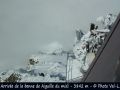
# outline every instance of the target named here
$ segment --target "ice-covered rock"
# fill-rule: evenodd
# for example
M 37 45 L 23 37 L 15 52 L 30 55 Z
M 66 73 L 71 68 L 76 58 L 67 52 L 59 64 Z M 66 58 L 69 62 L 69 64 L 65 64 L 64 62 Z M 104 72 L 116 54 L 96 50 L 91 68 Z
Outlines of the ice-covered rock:
M 38 53 L 39 54 L 31 55 L 27 60 L 27 64 L 26 68 L 17 68 L 13 70 L 10 70 L 3 72 L 0 73 L 0 82 L 65 82 L 67 79 L 68 81 L 76 78 L 79 78 L 79 80 L 83 78 L 85 72 L 87 71 L 93 60 L 94 59 L 97 52 L 101 46 L 105 39 L 105 38 L 110 31 L 110 27 L 111 27 L 116 18 L 115 15 L 109 14 L 109 15 L 97 18 L 97 21 L 103 24 L 103 28 L 101 29 L 96 28 L 93 23 L 94 28 L 92 27 L 87 33 L 83 33 L 81 30 L 77 30 L 76 33 L 76 40 L 72 51 L 65 51 L 63 50 L 63 46 L 59 43 L 58 42 L 54 42 L 44 47 L 45 48 Z
M 86 72 L 88 69 L 93 60 L 94 59 L 97 52 L 101 46 L 105 39 L 107 35 L 110 31 L 110 29 L 116 18 L 115 15 L 109 14 L 108 15 L 104 17 L 104 16 L 99 17 L 98 16 L 97 21 L 103 24 L 103 28 L 102 29 L 98 29 L 99 26 L 95 26 L 95 24 L 90 24 L 92 25 L 90 29 L 90 31 L 89 31 L 85 34 L 78 40 L 77 39 L 77 43 L 74 44 L 73 51 L 75 58 L 71 59 L 71 56 L 68 60 L 67 69 L 67 79 L 68 81 L 78 77 L 80 77 L 79 79 L 84 76 L 83 72 Z M 79 35 L 79 32 L 78 33 Z
M 102 24 L 104 29 L 107 28 L 105 29 L 110 29 L 112 24 L 115 22 L 117 16 L 112 14 L 109 14 L 105 16 L 100 16 L 95 20 L 98 22 Z
M 104 24 L 104 17 L 103 16 L 99 16 L 96 20 L 98 22 Z
M 58 55 L 44 54 L 40 54 L 32 55 L 32 56 L 28 58 L 27 64 L 27 68 L 17 68 L 14 70 L 9 70 L 5 72 L 1 72 L 0 75 L 1 79 L 0 80 L 2 82 L 7 82 L 12 80 L 10 78 L 14 76 L 15 82 L 17 81 L 18 82 L 65 82 L 66 80 L 66 60 L 67 56 L 65 52 L 64 54 L 66 55 Z M 15 77 L 18 75 L 20 76 L 20 79 Z
M 84 34 L 82 31 L 83 30 L 76 30 L 76 32 L 75 43 L 78 43 Z

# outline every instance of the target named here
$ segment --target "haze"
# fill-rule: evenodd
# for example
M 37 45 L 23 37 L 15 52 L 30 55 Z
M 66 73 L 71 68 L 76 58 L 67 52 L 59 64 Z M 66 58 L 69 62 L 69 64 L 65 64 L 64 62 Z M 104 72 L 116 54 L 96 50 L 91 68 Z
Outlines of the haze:
M 65 49 L 71 49 L 74 41 L 75 33 L 75 29 L 81 29 L 86 32 L 89 28 L 89 23 L 94 22 L 96 18 L 96 17 L 105 15 L 109 13 L 118 14 L 120 10 L 120 0 L 0 0 L 0 70 L 3 70 L 9 68 L 9 69 L 18 66 L 24 66 L 26 58 L 30 55 L 38 52 L 43 46 L 55 41 L 56 43 L 56 41 L 60 43 L 64 46 Z

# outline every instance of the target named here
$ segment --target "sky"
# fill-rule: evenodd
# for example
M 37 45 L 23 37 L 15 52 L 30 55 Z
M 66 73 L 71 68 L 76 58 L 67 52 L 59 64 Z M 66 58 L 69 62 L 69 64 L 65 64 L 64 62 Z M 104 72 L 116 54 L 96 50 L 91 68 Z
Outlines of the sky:
M 30 55 L 35 53 L 39 51 L 42 47 L 52 42 L 58 42 L 62 44 L 65 49 L 71 49 L 74 42 L 75 32 L 76 29 L 81 29 L 86 32 L 89 28 L 90 23 L 95 21 L 98 16 L 103 16 L 109 13 L 118 14 L 120 11 L 120 0 L 0 0 L 0 69 L 10 68 L 14 66 L 24 65 L 26 60 Z

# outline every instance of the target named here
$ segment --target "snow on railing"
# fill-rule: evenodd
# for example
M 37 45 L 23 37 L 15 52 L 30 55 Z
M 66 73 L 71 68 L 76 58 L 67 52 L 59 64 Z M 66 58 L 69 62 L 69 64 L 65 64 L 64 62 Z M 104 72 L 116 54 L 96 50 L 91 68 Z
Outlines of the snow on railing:
M 74 58 L 69 55 L 67 63 L 67 81 L 71 81 L 73 79 L 77 78 L 82 79 L 84 75 L 84 71 L 85 73 L 88 69 L 90 65 L 95 57 L 95 56 L 97 53 L 97 52 L 103 43 L 106 37 L 110 30 L 110 29 L 116 18 L 115 15 L 109 14 L 107 16 L 103 17 L 98 17 L 97 20 L 98 22 L 103 24 L 103 27 L 101 28 L 97 27 L 99 26 L 95 26 L 95 24 L 91 23 L 91 25 L 90 29 L 87 33 L 83 35 L 82 33 L 81 35 L 81 31 L 77 31 L 76 35 L 77 39 L 76 41 L 77 41 L 74 45 L 73 50 L 73 54 Z

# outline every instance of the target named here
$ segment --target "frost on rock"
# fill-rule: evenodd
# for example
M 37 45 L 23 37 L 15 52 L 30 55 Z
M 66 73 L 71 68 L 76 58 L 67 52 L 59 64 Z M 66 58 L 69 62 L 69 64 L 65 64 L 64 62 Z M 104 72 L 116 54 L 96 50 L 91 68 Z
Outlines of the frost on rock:
M 64 51 L 63 48 L 63 47 L 60 43 L 56 42 L 54 42 L 44 47 L 45 48 L 38 53 L 39 54 L 32 55 L 27 59 L 27 63 L 25 68 L 19 68 L 12 70 L 10 70 L 3 72 L 0 73 L 0 82 L 65 82 L 66 80 L 69 81 L 77 79 L 81 80 L 88 69 L 96 55 L 98 51 L 105 39 L 107 35 L 110 31 L 111 27 L 114 22 L 116 18 L 115 15 L 109 14 L 108 16 L 102 17 L 97 18 L 97 21 L 102 24 L 103 24 L 103 26 L 102 28 L 98 28 L 99 26 L 92 23 L 91 22 L 90 30 L 86 33 L 84 33 L 80 30 L 76 30 L 75 45 L 74 43 L 73 50 L 68 51 Z
M 76 32 L 75 43 L 78 43 L 84 34 L 82 31 L 83 30 L 76 30 Z
M 0 82 L 65 82 L 66 80 L 66 68 L 67 54 L 64 50 L 63 52 L 63 48 L 61 44 L 55 42 L 51 44 L 46 47 L 46 51 L 44 52 L 32 55 L 27 59 L 27 63 L 25 68 L 18 68 L 13 70 L 9 70 L 5 72 L 2 72 L 0 75 Z
M 19 82 L 21 79 L 21 75 L 13 70 L 10 70 L 6 72 L 2 72 L 0 75 L 1 79 L 1 82 Z
M 95 20 L 98 22 L 102 24 L 104 29 L 107 28 L 105 29 L 110 29 L 112 25 L 115 21 L 117 16 L 112 14 L 109 14 L 105 16 L 100 16 Z
M 116 18 L 115 15 L 109 14 L 108 15 L 104 17 L 102 16 L 103 17 L 98 17 L 97 20 L 99 23 L 103 24 L 103 28 L 99 29 L 98 28 L 99 26 L 94 25 L 96 24 L 91 23 L 90 30 L 80 38 L 77 42 L 76 44 L 75 42 L 73 49 L 73 53 L 75 57 L 76 58 L 69 57 L 67 65 L 67 79 L 68 81 L 72 80 L 76 78 L 82 79 L 82 78 L 84 74 L 88 69 L 90 65 L 95 57 L 95 56 L 97 53 L 97 52 L 103 43 L 112 26 L 112 25 L 114 22 Z M 78 35 L 75 36 L 78 37 Z
M 66 78 L 66 63 L 65 65 L 66 59 L 66 55 L 57 55 L 45 54 L 41 54 L 39 55 L 31 55 L 33 56 L 28 59 L 30 60 L 28 61 L 33 60 L 31 61 L 35 63 L 33 64 L 34 63 L 30 64 L 30 62 L 28 62 L 27 71 L 27 73 L 28 71 L 30 75 L 35 76 L 41 78 L 39 79 L 40 81 L 38 82 L 65 82 Z

